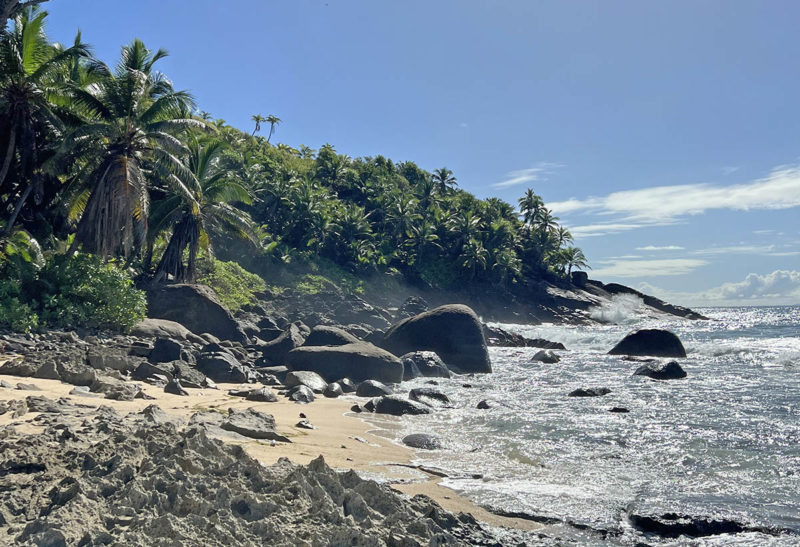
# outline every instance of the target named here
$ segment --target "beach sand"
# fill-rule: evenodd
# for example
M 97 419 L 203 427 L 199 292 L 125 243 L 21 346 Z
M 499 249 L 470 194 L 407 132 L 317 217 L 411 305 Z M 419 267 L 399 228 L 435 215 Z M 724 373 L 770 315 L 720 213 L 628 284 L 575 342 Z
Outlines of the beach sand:
M 394 489 L 410 496 L 422 493 L 432 498 L 448 511 L 470 513 L 478 520 L 492 526 L 501 526 L 524 530 L 538 529 L 540 525 L 530 521 L 494 515 L 453 491 L 438 484 L 440 477 L 410 467 L 415 451 L 391 441 L 380 434 L 391 429 L 395 418 L 389 417 L 372 418 L 379 426 L 367 423 L 349 409 L 355 402 L 364 400 L 351 396 L 335 399 L 320 397 L 310 404 L 297 404 L 279 396 L 279 401 L 274 403 L 258 403 L 227 395 L 227 390 L 242 387 L 254 387 L 235 384 L 220 384 L 218 389 L 187 389 L 189 396 L 166 394 L 162 388 L 135 381 L 152 400 L 117 401 L 100 398 L 69 395 L 74 386 L 55 380 L 0 375 L 0 379 L 14 386 L 19 383 L 36 385 L 38 392 L 0 387 L 0 402 L 39 395 L 54 399 L 66 397 L 76 404 L 111 407 L 121 414 L 140 411 L 151 404 L 157 404 L 166 414 L 186 420 L 197 411 L 256 408 L 275 417 L 277 432 L 289 438 L 292 443 L 270 443 L 262 441 L 237 442 L 253 457 L 268 466 L 284 456 L 296 464 L 306 464 L 321 454 L 331 467 L 341 470 L 353 469 L 363 477 L 385 481 Z M 42 430 L 31 422 L 36 413 L 28 413 L 16 419 L 8 413 L 0 416 L 0 426 L 13 424 L 19 433 L 32 434 Z M 309 430 L 296 427 L 302 412 L 316 429 Z

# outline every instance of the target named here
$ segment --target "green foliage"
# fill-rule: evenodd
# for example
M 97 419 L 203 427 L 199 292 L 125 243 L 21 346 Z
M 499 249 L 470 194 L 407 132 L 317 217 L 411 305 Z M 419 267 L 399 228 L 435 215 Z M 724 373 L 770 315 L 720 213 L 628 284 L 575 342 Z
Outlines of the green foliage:
M 246 304 L 253 302 L 256 293 L 264 291 L 266 287 L 264 280 L 257 275 L 249 272 L 235 262 L 227 262 L 207 258 L 200 261 L 199 268 L 200 273 L 199 282 L 206 284 L 214 290 L 223 305 L 233 313 Z
M 1 267 L 4 279 L 0 285 L 0 325 L 24 332 L 39 326 L 67 328 L 84 327 L 127 331 L 146 316 L 146 300 L 144 292 L 135 288 L 128 271 L 115 261 L 106 262 L 95 256 L 84 254 L 67 255 L 63 254 L 50 257 L 41 269 L 30 263 L 24 266 L 7 264 Z

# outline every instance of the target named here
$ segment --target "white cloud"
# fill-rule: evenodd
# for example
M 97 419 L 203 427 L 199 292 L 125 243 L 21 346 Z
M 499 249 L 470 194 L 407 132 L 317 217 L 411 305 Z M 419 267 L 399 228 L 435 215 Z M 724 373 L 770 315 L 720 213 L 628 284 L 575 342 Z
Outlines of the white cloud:
M 660 226 L 677 223 L 683 217 L 702 214 L 711 210 L 771 210 L 786 209 L 800 206 L 800 166 L 775 168 L 767 177 L 743 184 L 732 185 L 696 184 L 665 186 L 615 192 L 603 197 L 592 197 L 582 200 L 573 198 L 547 204 L 557 214 L 581 212 L 592 214 L 613 216 L 614 219 L 603 224 L 595 224 L 583 227 L 581 231 L 573 230 L 573 234 L 586 236 L 619 232 L 649 226 Z M 600 227 L 604 225 L 611 228 L 603 233 Z
M 564 166 L 560 164 L 549 162 L 539 162 L 535 167 L 512 171 L 506 174 L 506 178 L 502 181 L 490 185 L 495 188 L 505 188 L 520 185 L 537 181 L 546 180 L 546 175 L 550 174 L 556 169 Z
M 716 255 L 739 254 L 757 254 L 776 257 L 787 256 L 795 256 L 800 255 L 800 251 L 794 250 L 788 245 L 783 245 L 779 246 L 774 244 L 766 245 L 750 245 L 745 244 L 729 246 L 713 247 L 692 251 L 692 254 L 699 255 Z
M 749 273 L 743 281 L 726 283 L 704 291 L 692 292 L 669 291 L 646 283 L 642 283 L 637 287 L 641 291 L 669 301 L 690 306 L 710 305 L 783 305 L 800 304 L 800 271 L 790 270 L 777 270 L 765 275 Z
M 637 247 L 636 250 L 639 251 L 667 251 L 684 250 L 685 248 L 681 246 L 677 246 L 673 245 L 661 246 L 649 245 L 642 247 Z
M 592 237 L 608 235 L 632 230 L 648 226 L 656 226 L 652 225 L 630 223 L 601 223 L 571 227 L 570 232 L 575 238 L 584 237 Z
M 609 265 L 593 270 L 592 278 L 613 277 L 633 278 L 682 275 L 689 273 L 702 266 L 708 264 L 706 260 L 680 258 L 676 259 L 613 260 L 599 261 L 597 263 Z

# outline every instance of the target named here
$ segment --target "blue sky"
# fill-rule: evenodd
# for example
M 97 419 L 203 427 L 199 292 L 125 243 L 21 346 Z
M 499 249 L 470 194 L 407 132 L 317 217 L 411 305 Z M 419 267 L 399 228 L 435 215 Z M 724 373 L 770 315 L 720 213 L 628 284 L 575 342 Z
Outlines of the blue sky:
M 444 166 L 453 169 L 462 187 L 482 197 L 499 196 L 513 203 L 529 186 L 539 193 L 573 231 L 594 268 L 593 277 L 639 287 L 682 303 L 800 303 L 800 32 L 800 2 L 707 0 L 659 2 L 624 1 L 250 0 L 50 0 L 49 36 L 69 42 L 79 26 L 102 60 L 115 62 L 121 45 L 137 37 L 172 54 L 160 66 L 179 88 L 192 90 L 201 108 L 245 130 L 253 113 L 274 114 L 283 119 L 274 141 L 318 147 L 327 141 L 351 156 L 383 154 L 396 160 L 411 160 L 428 169 Z

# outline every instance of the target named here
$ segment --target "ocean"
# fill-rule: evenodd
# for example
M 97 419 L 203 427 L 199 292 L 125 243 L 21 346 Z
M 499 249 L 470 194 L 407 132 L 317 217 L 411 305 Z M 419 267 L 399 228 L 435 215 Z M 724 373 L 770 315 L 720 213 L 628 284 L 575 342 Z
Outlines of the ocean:
M 652 545 L 800 545 L 800 307 L 754 307 L 701 309 L 708 322 L 641 315 L 636 302 L 621 300 L 592 313 L 608 324 L 584 326 L 492 324 L 524 335 L 563 343 L 567 348 L 556 365 L 533 362 L 534 348 L 490 348 L 494 373 L 438 380 L 439 388 L 453 400 L 453 407 L 425 416 L 403 417 L 401 429 L 393 433 L 397 440 L 410 433 L 426 432 L 442 438 L 444 450 L 418 452 L 416 463 L 443 469 L 449 476 L 442 483 L 481 504 L 510 512 L 520 512 L 547 523 L 543 532 L 561 544 L 633 545 L 639 542 Z M 666 328 L 678 334 L 689 357 L 678 360 L 689 376 L 684 380 L 656 381 L 631 374 L 641 364 L 605 354 L 623 336 L 638 328 Z M 632 525 L 631 515 L 656 516 L 670 513 L 700 519 L 738 523 L 748 531 L 713 535 L 690 541 L 649 534 Z M 577 399 L 566 394 L 581 387 L 608 387 L 610 395 Z M 475 405 L 484 398 L 500 403 L 495 408 L 480 411 Z M 428 385 L 423 377 L 403 384 L 403 389 Z M 630 413 L 609 413 L 612 407 L 625 407 Z

